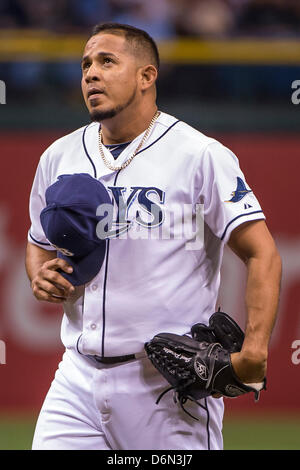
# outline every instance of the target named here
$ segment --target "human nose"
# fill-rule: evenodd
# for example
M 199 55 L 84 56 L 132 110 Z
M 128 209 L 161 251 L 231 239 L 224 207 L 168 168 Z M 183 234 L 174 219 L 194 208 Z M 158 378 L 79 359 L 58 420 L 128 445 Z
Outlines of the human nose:
M 88 83 L 95 81 L 99 81 L 100 79 L 100 75 L 96 65 L 93 64 L 92 63 L 86 72 L 85 71 L 84 78 L 87 84 Z

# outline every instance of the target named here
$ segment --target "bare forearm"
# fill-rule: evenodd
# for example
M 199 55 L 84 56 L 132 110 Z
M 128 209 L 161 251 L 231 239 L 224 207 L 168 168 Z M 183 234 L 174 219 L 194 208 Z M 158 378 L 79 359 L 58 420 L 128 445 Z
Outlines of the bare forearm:
M 36 276 L 39 270 L 43 265 L 46 262 L 50 260 L 55 259 L 57 255 L 55 251 L 45 250 L 29 242 L 26 249 L 26 258 L 25 265 L 27 274 L 30 281 L 32 281 Z
M 27 274 L 30 280 L 33 293 L 35 297 L 39 300 L 57 303 L 62 303 L 74 292 L 74 288 L 70 282 L 61 275 L 59 271 L 63 271 L 70 274 L 73 269 L 65 260 L 58 258 L 56 251 L 50 251 L 44 250 L 35 245 L 28 243 L 26 251 L 26 262 L 25 262 Z
M 244 341 L 241 352 L 231 354 L 232 363 L 237 376 L 245 383 L 254 383 L 261 382 L 265 377 L 267 366 L 268 348 L 277 313 L 281 278 L 281 259 L 273 239 L 264 221 L 256 221 L 246 223 L 234 230 L 229 241 L 229 247 L 245 262 L 247 269 L 247 281 L 245 297 L 247 312 L 247 320 Z
M 260 355 L 262 359 L 267 357 L 268 346 L 276 318 L 279 298 L 281 277 L 281 260 L 277 250 L 272 253 L 267 253 L 263 256 L 249 258 L 247 265 L 248 273 L 246 291 L 246 296 L 247 320 L 243 350 L 252 354 Z

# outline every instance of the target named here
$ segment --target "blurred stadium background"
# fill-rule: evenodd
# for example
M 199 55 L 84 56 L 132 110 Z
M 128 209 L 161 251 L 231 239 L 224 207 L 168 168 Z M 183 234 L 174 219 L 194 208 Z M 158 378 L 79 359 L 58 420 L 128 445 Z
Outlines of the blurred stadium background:
M 300 449 L 300 222 L 299 218 L 300 126 L 300 22 L 300 0 L 7 0 L 0 0 L 0 79 L 6 84 L 6 104 L 4 104 L 3 85 L 0 109 L 1 175 L 0 196 L 0 449 L 29 449 L 36 418 L 62 352 L 59 334 L 61 309 L 34 301 L 24 269 L 24 252 L 29 225 L 28 198 L 36 166 L 43 150 L 56 138 L 84 125 L 89 120 L 80 91 L 80 58 L 87 37 L 94 24 L 103 21 L 118 21 L 146 29 L 158 43 L 161 53 L 162 65 L 158 87 L 159 108 L 184 120 L 201 131 L 219 139 L 237 154 L 241 166 L 262 204 L 269 227 L 275 238 L 283 260 L 283 281 L 278 321 L 272 338 L 268 374 L 268 390 L 256 404 L 250 397 L 227 401 L 224 425 L 225 449 Z M 223 285 L 220 294 L 220 305 L 244 326 L 245 316 L 243 297 L 245 271 L 239 260 L 226 250 L 222 272 Z

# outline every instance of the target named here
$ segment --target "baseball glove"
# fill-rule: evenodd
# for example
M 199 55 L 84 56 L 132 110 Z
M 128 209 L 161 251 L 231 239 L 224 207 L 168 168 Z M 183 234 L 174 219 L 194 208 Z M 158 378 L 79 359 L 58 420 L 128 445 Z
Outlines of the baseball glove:
M 253 391 L 257 402 L 260 390 L 265 389 L 266 379 L 260 384 L 245 384 L 240 381 L 233 369 L 230 357 L 231 353 L 240 351 L 244 340 L 244 333 L 233 319 L 225 313 L 218 311 L 211 316 L 208 326 L 200 323 L 193 325 L 191 331 L 192 337 L 186 335 L 182 336 L 170 333 L 159 333 L 144 345 L 148 357 L 157 370 L 161 373 L 171 386 L 164 391 L 155 402 L 158 403 L 164 394 L 171 390 L 174 391 L 174 403 L 178 402 L 184 411 L 194 418 L 182 405 L 189 399 L 201 405 L 198 401 L 210 395 L 217 394 L 232 398 Z

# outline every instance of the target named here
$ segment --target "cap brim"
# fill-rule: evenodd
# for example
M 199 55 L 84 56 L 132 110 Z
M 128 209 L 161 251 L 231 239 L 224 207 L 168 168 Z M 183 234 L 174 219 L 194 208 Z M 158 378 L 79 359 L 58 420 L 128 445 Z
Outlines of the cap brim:
M 94 250 L 90 253 L 84 257 L 67 256 L 58 251 L 58 257 L 63 259 L 67 261 L 67 263 L 73 267 L 73 272 L 70 274 L 64 272 L 60 270 L 60 274 L 68 280 L 73 286 L 77 286 L 85 284 L 89 282 L 97 275 L 101 268 L 104 260 L 106 249 L 106 242 L 105 240 Z

